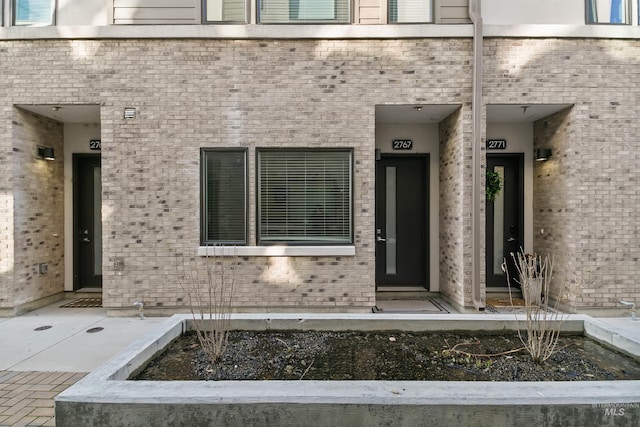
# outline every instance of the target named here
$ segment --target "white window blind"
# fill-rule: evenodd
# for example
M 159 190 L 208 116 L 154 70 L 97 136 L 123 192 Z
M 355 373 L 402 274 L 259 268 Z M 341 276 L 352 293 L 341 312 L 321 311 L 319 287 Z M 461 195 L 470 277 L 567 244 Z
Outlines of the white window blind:
M 246 22 L 246 13 L 245 9 L 246 5 L 246 0 L 206 0 L 205 4 L 206 10 L 206 22 Z
M 262 23 L 306 23 L 310 22 L 329 23 L 350 23 L 349 0 L 258 0 L 259 4 L 259 21 Z
M 279 150 L 260 150 L 258 154 L 258 232 L 260 242 L 351 243 L 352 237 L 351 190 L 351 152 L 344 150 L 327 151 L 323 150 L 296 151 Z
M 389 21 L 395 23 L 425 23 L 433 21 L 433 15 L 432 0 L 389 0 Z
M 14 25 L 31 25 L 35 26 L 40 25 L 53 25 L 53 21 L 55 0 L 14 0 Z
M 242 244 L 246 243 L 247 210 L 246 205 L 246 154 L 244 150 L 231 151 L 209 150 L 203 150 L 202 156 L 203 168 L 203 187 L 202 191 L 203 201 L 203 243 Z

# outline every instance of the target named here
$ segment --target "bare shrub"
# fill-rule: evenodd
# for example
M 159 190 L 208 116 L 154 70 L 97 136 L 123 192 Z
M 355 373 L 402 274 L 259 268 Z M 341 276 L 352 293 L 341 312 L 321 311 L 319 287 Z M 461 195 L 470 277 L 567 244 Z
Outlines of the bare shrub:
M 234 253 L 232 257 L 221 256 L 225 248 L 218 246 L 207 246 L 205 257 L 185 258 L 183 255 L 181 271 L 178 255 L 176 259 L 179 285 L 187 295 L 189 307 L 192 314 L 194 327 L 200 346 L 213 363 L 219 360 L 226 350 L 231 316 L 234 300 L 234 290 L 236 282 L 237 255 Z
M 550 307 L 550 288 L 553 272 L 553 260 L 549 256 L 529 255 L 521 251 L 516 254 L 511 253 L 519 276 L 517 280 L 520 285 L 525 305 L 526 323 L 526 338 L 523 334 L 523 329 L 516 313 L 516 320 L 518 324 L 518 335 L 523 345 L 530 355 L 533 361 L 537 363 L 542 363 L 552 356 L 556 350 L 562 324 L 566 321 L 566 316 L 557 309 L 566 283 L 563 282 L 560 292 L 554 304 Z M 503 267 L 507 275 L 511 305 L 513 306 L 512 292 L 505 260 Z

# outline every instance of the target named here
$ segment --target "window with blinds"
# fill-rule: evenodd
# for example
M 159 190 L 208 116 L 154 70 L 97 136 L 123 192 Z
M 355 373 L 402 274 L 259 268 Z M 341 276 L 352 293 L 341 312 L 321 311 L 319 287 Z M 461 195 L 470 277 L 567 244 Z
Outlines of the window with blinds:
M 433 0 L 389 0 L 389 22 L 394 23 L 428 23 L 433 22 Z
M 247 0 L 205 0 L 205 12 L 206 22 L 232 22 L 245 23 L 247 19 L 246 11 L 245 8 L 247 4 Z
M 347 244 L 352 242 L 352 151 L 346 150 L 258 150 L 258 238 L 260 243 L 283 242 L 292 243 Z
M 13 8 L 14 12 L 14 25 L 37 26 L 54 25 L 54 20 L 55 0 L 14 0 Z
M 258 0 L 258 6 L 259 22 L 264 23 L 350 23 L 350 0 Z
M 247 216 L 246 175 L 246 150 L 225 150 L 203 149 L 201 156 L 202 169 L 203 173 L 202 182 L 202 244 L 230 244 L 239 245 L 246 244 Z

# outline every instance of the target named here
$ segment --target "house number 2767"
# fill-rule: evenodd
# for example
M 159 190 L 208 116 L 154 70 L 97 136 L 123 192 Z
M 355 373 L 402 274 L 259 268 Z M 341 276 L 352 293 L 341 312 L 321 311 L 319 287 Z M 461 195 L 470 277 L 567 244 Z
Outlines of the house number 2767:
M 89 147 L 92 150 L 101 150 L 101 140 L 90 140 Z
M 392 143 L 392 149 L 395 150 L 411 150 L 412 146 L 412 140 L 393 140 Z

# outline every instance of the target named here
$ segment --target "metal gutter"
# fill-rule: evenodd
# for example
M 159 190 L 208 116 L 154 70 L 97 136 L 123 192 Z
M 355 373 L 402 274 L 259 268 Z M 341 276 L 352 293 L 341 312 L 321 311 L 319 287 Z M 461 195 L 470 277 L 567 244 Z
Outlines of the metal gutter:
M 483 193 L 480 188 L 481 156 L 482 86 L 483 32 L 483 25 L 481 11 L 481 0 L 469 0 L 469 15 L 474 27 L 473 44 L 473 57 L 472 108 L 472 208 L 471 216 L 472 220 L 471 230 L 472 234 L 471 248 L 472 254 L 472 300 L 474 307 L 478 310 L 484 310 L 485 303 L 481 288 L 481 277 L 480 273 L 481 263 L 480 252 L 481 246 L 480 237 L 481 221 L 480 198 Z

